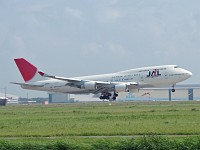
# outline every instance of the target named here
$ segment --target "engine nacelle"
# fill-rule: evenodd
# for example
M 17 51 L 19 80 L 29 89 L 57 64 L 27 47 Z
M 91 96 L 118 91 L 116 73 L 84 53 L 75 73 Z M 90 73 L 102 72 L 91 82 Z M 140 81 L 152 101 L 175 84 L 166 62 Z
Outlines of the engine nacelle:
M 93 90 L 97 89 L 97 85 L 96 82 L 92 81 L 88 81 L 90 82 L 85 82 L 83 87 L 86 89 L 91 90 Z
M 128 88 L 127 84 L 117 84 L 119 85 L 115 85 L 115 90 L 116 94 L 118 92 L 128 92 Z

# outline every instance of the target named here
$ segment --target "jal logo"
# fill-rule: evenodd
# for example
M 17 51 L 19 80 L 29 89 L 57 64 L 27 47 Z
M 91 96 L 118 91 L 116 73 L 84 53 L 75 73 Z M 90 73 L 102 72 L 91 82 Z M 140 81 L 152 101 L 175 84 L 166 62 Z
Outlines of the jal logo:
M 149 71 L 149 75 L 148 73 L 147 77 L 157 77 L 162 75 L 158 72 L 160 71 L 156 69 L 152 71 Z

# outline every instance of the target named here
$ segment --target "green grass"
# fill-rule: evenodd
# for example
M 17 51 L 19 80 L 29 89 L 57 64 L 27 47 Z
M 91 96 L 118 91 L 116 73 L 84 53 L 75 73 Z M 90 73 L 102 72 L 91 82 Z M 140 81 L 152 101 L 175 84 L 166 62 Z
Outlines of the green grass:
M 12 106 L 0 107 L 0 137 L 40 137 L 63 136 L 77 136 L 118 135 L 172 135 L 200 135 L 200 102 L 153 102 L 135 103 L 131 102 L 129 103 L 114 103 L 110 106 L 106 103 L 83 103 L 77 104 L 55 105 L 39 105 L 17 106 Z
M 85 103 L 56 105 L 25 105 L 0 107 L 0 149 L 21 149 L 19 150 L 28 149 L 45 149 L 82 149 L 86 150 L 101 149 L 171 149 L 200 149 L 200 102 L 189 101 L 187 102 L 135 102 L 121 103 L 113 102 L 111 106 L 107 103 Z M 92 136 L 101 136 L 99 137 L 90 137 Z M 114 136 L 112 137 L 103 137 L 105 136 Z M 175 135 L 185 135 L 183 136 L 177 136 Z M 125 137 L 129 135 L 131 137 Z M 139 137 L 136 135 L 142 135 Z
M 152 150 L 156 149 L 163 150 L 195 150 L 200 149 L 200 138 L 196 137 L 191 138 L 191 137 L 180 138 L 176 139 L 156 136 L 144 136 L 146 137 L 138 138 L 103 138 L 98 139 L 92 138 L 94 139 L 86 138 L 82 139 L 78 138 L 64 138 L 48 139 L 32 138 L 24 139 L 24 141 L 23 142 L 23 138 L 19 140 L 20 139 L 8 140 L 0 140 L 0 149 L 3 150 L 13 149 L 18 150 L 45 150 L 49 149 L 56 150 L 62 149 L 60 150 L 84 150 L 138 150 Z

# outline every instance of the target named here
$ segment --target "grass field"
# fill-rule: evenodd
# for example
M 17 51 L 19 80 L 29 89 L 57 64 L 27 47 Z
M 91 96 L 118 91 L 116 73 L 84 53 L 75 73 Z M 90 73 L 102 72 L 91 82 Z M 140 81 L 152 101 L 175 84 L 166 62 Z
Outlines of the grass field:
M 16 106 L 12 106 L 0 107 L 0 137 L 20 137 L 31 137 L 35 136 L 39 137 L 58 136 L 86 136 L 109 135 L 146 135 L 153 134 L 160 135 L 164 134 L 173 135 L 200 135 L 200 102 L 153 102 L 135 103 L 132 102 L 128 103 L 113 103 L 110 107 L 108 103 L 82 103 L 76 104 L 54 105 L 38 105 Z
M 75 104 L 53 105 L 26 105 L 0 107 L 0 137 L 5 140 L 15 142 L 36 142 L 38 143 L 46 141 L 59 141 L 64 139 L 73 143 L 92 143 L 101 141 L 104 139 L 93 138 L 89 136 L 118 136 L 107 139 L 113 141 L 124 140 L 124 138 L 119 136 L 136 135 L 189 135 L 191 136 L 200 135 L 200 102 L 190 101 L 185 102 L 133 102 L 123 103 L 113 102 L 111 106 L 107 102 L 97 103 L 81 103 Z M 88 136 L 88 138 L 81 138 L 81 136 Z M 43 138 L 45 137 L 51 137 L 49 138 Z

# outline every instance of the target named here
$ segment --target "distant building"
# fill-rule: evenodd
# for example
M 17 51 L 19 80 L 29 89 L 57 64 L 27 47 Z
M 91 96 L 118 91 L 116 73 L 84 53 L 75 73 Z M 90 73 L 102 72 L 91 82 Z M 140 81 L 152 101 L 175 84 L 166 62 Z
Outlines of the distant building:
M 166 101 L 173 100 L 200 100 L 200 85 L 197 84 L 193 85 L 189 84 L 187 85 L 179 85 L 175 86 L 176 91 L 175 92 L 171 92 L 171 87 L 165 88 L 161 88 L 141 89 L 137 92 L 139 93 L 134 93 L 120 92 L 118 98 L 117 96 L 117 101 L 125 101 L 142 100 L 151 101 L 168 100 Z M 91 94 L 66 94 L 54 93 L 50 93 L 49 96 L 49 103 L 60 103 L 81 102 L 87 102 L 85 101 L 92 102 L 100 102 L 99 96 Z
M 69 103 L 80 102 L 78 101 L 83 102 L 87 102 L 85 101 L 91 102 L 102 101 L 102 99 L 101 101 L 97 95 L 96 97 L 92 94 L 70 94 L 54 93 L 49 93 L 49 103 Z
M 103 101 L 99 99 L 99 96 L 92 94 L 70 94 L 70 99 L 74 99 L 75 102 L 100 102 Z
M 6 100 L 4 96 L 4 98 L 0 97 L 0 106 L 5 106 L 7 103 L 7 98 Z
M 69 103 L 70 100 L 69 95 L 69 94 L 55 93 L 49 93 L 49 103 Z
M 19 96 L 14 95 L 10 94 L 6 94 L 7 103 L 8 105 L 11 104 L 18 104 L 19 102 Z M 0 97 L 1 99 L 5 99 L 5 93 L 0 93 Z
M 200 88 L 183 88 L 181 89 L 176 89 L 176 91 L 175 92 L 171 92 L 171 89 L 140 89 L 138 93 L 127 93 L 123 92 L 119 94 L 118 99 L 119 100 L 121 101 L 126 100 L 148 100 L 152 101 L 161 100 L 196 100 L 200 100 Z

